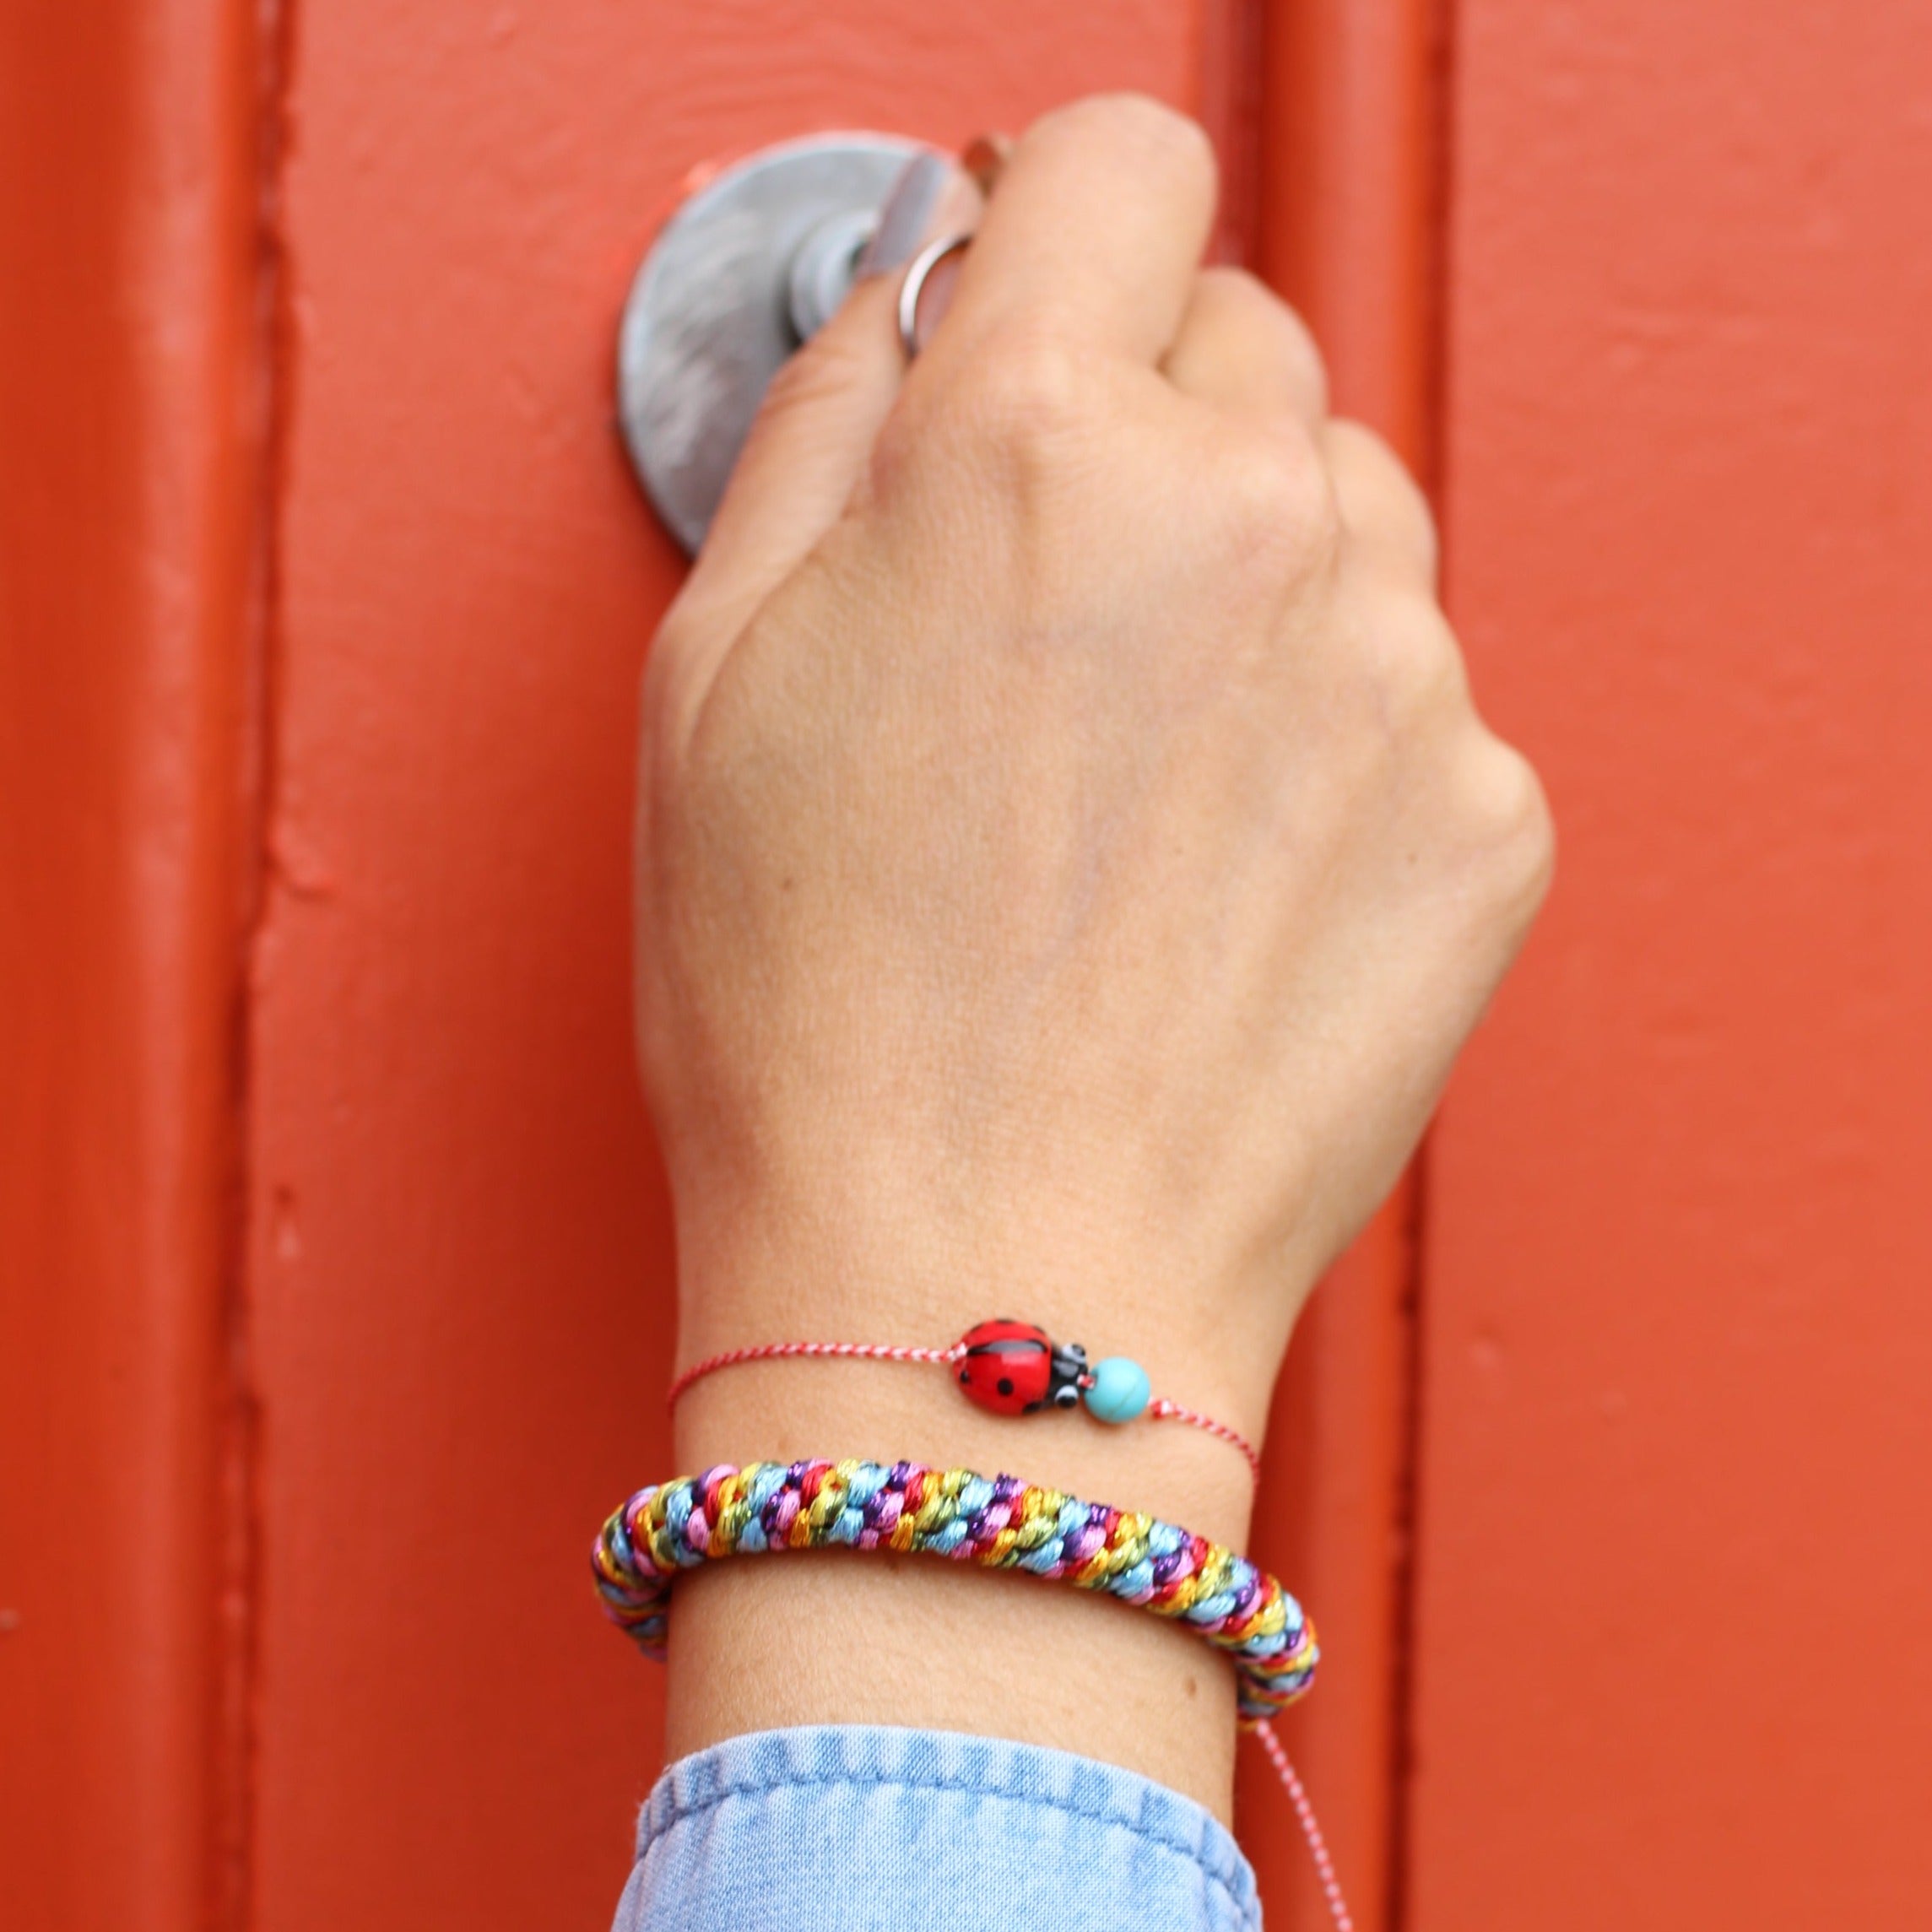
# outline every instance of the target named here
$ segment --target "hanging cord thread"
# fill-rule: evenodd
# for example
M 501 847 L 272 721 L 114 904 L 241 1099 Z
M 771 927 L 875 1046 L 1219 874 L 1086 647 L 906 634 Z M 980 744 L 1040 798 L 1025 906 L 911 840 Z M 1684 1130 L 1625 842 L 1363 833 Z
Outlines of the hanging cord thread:
M 1310 1799 L 1269 1720 L 1262 1718 L 1250 1727 L 1262 1745 L 1292 1804 L 1329 1909 L 1338 1932 L 1354 1932 L 1345 1899 Z

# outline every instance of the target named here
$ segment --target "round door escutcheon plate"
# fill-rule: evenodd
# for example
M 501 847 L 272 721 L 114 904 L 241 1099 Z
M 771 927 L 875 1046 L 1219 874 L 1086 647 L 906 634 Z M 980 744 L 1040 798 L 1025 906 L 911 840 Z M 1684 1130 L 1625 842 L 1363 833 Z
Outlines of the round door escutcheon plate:
M 764 149 L 715 176 L 690 197 L 661 230 L 637 273 L 624 311 L 619 338 L 618 383 L 621 426 L 634 466 L 658 513 L 688 554 L 700 548 L 757 409 L 773 376 L 801 342 L 800 322 L 836 306 L 840 264 L 822 258 L 827 245 L 848 246 L 854 260 L 883 202 L 922 143 L 888 135 L 853 133 L 816 136 Z

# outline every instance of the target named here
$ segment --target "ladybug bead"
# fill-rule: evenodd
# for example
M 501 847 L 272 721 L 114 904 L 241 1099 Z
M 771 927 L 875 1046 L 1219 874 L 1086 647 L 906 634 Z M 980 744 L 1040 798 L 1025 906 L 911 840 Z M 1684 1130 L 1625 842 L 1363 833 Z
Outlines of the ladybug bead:
M 956 1380 L 970 1400 L 994 1413 L 1013 1415 L 1031 1413 L 1047 1406 L 1070 1408 L 1078 1403 L 1087 1372 L 1085 1351 L 1076 1345 L 1056 1348 L 1044 1331 L 1032 1325 L 1004 1318 L 978 1323 L 960 1339 L 962 1354 Z

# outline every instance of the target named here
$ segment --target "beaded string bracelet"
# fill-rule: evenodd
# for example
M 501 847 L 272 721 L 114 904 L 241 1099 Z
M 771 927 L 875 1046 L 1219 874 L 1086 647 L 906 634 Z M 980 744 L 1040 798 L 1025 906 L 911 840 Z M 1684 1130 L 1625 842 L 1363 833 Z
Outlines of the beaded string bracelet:
M 992 1569 L 1015 1569 L 1111 1596 L 1188 1627 L 1229 1656 L 1237 1669 L 1240 1721 L 1260 1737 L 1291 1799 L 1339 1932 L 1352 1932 L 1345 1902 L 1311 1805 L 1268 1719 L 1307 1690 L 1318 1658 L 1312 1624 L 1277 1580 L 1226 1547 L 1150 1516 L 1093 1503 L 1005 1475 L 987 1477 L 966 1469 L 825 1460 L 715 1466 L 701 1475 L 641 1489 L 607 1519 L 593 1550 L 593 1575 L 607 1612 L 651 1658 L 664 1656 L 671 1588 L 679 1573 L 732 1556 L 839 1547 L 939 1556 Z
M 1081 1345 L 1054 1344 L 1042 1328 L 1000 1318 L 978 1323 L 950 1347 L 816 1341 L 790 1341 L 750 1345 L 712 1355 L 687 1367 L 672 1383 L 667 1399 L 672 1406 L 695 1382 L 722 1369 L 760 1360 L 804 1357 L 885 1360 L 942 1366 L 956 1370 L 955 1379 L 970 1401 L 993 1413 L 1014 1416 L 1082 1406 L 1098 1421 L 1119 1426 L 1139 1418 L 1184 1422 L 1228 1442 L 1241 1452 L 1258 1479 L 1261 1461 L 1254 1446 L 1237 1430 L 1166 1397 L 1153 1397 L 1150 1377 L 1139 1362 L 1124 1356 L 1107 1357 L 1090 1366 Z

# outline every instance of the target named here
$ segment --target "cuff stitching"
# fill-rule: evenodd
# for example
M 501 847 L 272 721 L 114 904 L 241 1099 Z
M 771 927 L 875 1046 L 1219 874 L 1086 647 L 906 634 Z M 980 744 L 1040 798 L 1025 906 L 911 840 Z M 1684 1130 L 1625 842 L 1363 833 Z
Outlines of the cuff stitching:
M 753 1798 L 806 1787 L 872 1788 L 964 1795 L 1058 1813 L 1082 1821 L 1114 1826 L 1194 1866 L 1223 1896 L 1244 1927 L 1259 1926 L 1256 1901 L 1242 1898 L 1226 1875 L 1209 1861 L 1199 1844 L 1129 1818 L 1113 1807 L 1084 1805 L 1057 1796 L 1018 1792 L 980 1780 L 939 1776 L 898 1775 L 865 1770 L 833 1772 L 788 1770 L 780 1777 L 755 1777 L 721 1784 L 700 1799 L 680 1799 L 663 1790 L 647 1801 L 636 1847 L 636 1864 L 643 1865 L 652 1850 L 680 1825 L 697 1820 L 732 1799 Z

